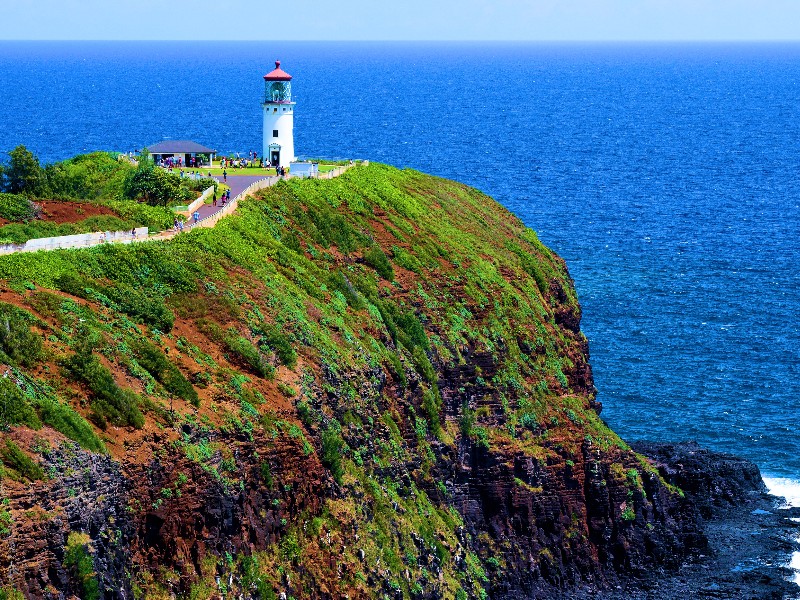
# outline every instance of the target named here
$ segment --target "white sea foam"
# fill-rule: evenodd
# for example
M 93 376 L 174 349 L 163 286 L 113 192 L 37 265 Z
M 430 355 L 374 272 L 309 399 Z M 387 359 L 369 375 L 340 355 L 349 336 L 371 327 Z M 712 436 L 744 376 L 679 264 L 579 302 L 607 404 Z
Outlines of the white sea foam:
M 770 494 L 784 499 L 784 504 L 779 508 L 787 508 L 800 506 L 800 481 L 787 478 L 762 477 L 768 489 Z M 793 570 L 793 574 L 789 579 L 800 586 L 800 552 L 795 552 L 791 555 L 788 567 Z M 800 537 L 798 537 L 798 541 L 800 544 Z
M 780 508 L 800 507 L 800 481 L 787 478 L 763 477 L 764 482 L 768 489 L 770 494 L 779 497 L 784 498 L 785 504 Z

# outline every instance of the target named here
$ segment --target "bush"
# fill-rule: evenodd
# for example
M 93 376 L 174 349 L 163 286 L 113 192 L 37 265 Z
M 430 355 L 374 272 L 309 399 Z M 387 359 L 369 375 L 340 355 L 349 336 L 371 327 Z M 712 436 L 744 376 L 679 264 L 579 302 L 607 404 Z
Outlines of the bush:
M 46 221 L 37 221 L 29 223 L 14 223 L 0 227 L 0 239 L 15 243 L 23 243 L 29 240 L 47 237 L 54 237 L 101 231 L 119 231 L 130 230 L 136 223 L 129 221 L 123 220 L 115 216 L 105 215 L 98 215 L 73 223 L 58 224 Z
M 296 353 L 291 344 L 289 337 L 278 327 L 274 325 L 263 324 L 262 329 L 263 333 L 261 341 L 274 351 L 282 364 L 293 370 L 296 365 L 297 357 Z
M 133 350 L 139 364 L 164 386 L 167 391 L 189 402 L 195 406 L 199 406 L 200 400 L 194 388 L 177 367 L 167 359 L 161 351 L 147 341 L 142 341 L 133 345 Z
M 64 559 L 64 565 L 71 570 L 71 574 L 77 581 L 77 586 L 80 591 L 80 597 L 84 600 L 98 600 L 101 596 L 92 558 L 89 553 L 90 539 L 88 535 L 75 532 L 69 532 Z
M 2 184 L 6 191 L 16 194 L 24 194 L 35 197 L 45 195 L 47 191 L 47 181 L 45 173 L 40 164 L 38 157 L 28 150 L 23 145 L 19 145 L 8 153 L 10 158 L 8 166 L 3 167 L 0 172 L 3 176 Z
M 36 321 L 35 317 L 29 313 L 10 304 L 0 302 L 0 359 L 4 359 L 11 364 L 31 367 L 41 360 L 43 350 L 42 339 L 30 330 L 30 324 Z
M 224 345 L 231 353 L 248 366 L 257 374 L 265 378 L 270 378 L 274 376 L 274 368 L 251 342 L 237 334 L 234 329 L 230 329 L 224 339 Z
M 60 290 L 80 298 L 97 300 L 92 292 L 95 291 L 116 304 L 116 308 L 128 315 L 163 332 L 170 332 L 174 324 L 175 317 L 160 297 L 137 290 L 130 286 L 122 283 L 110 286 L 105 286 L 80 276 L 74 273 L 66 273 L 59 277 L 56 283 Z
M 41 423 L 36 413 L 16 384 L 10 378 L 0 378 L 0 426 L 20 425 L 24 425 L 32 429 L 37 429 L 41 428 Z
M 345 275 L 339 271 L 335 271 L 328 277 L 328 287 L 332 290 L 337 290 L 341 292 L 347 301 L 348 305 L 354 310 L 361 310 L 365 307 L 364 303 L 355 288 Z
M 334 427 L 330 427 L 322 433 L 322 452 L 321 461 L 330 471 L 335 481 L 340 484 L 344 471 L 342 464 L 342 454 L 345 444 L 338 430 Z
M 435 435 L 439 433 L 440 429 L 440 423 L 439 410 L 440 412 L 442 402 L 441 397 L 437 388 L 427 389 L 423 392 L 422 407 L 427 417 L 430 427 L 431 432 Z
M 389 260 L 379 246 L 373 246 L 365 251 L 363 257 L 365 262 L 370 266 L 383 278 L 390 282 L 394 280 L 393 268 Z
M 7 467 L 17 472 L 21 477 L 32 481 L 44 479 L 46 475 L 39 465 L 35 462 L 12 441 L 6 438 L 5 447 L 0 447 L 0 461 Z
M 159 206 L 152 206 L 142 203 L 130 201 L 109 201 L 103 203 L 122 218 L 138 225 L 148 227 L 150 231 L 160 231 L 169 229 L 173 226 L 176 215 L 173 211 L 167 208 Z
M 37 205 L 24 196 L 20 195 L 4 193 L 0 193 L 0 217 L 9 221 L 16 222 L 26 222 L 38 217 L 41 211 Z
M 119 283 L 113 286 L 103 286 L 99 288 L 101 292 L 116 303 L 121 311 L 163 332 L 169 332 L 173 328 L 175 317 L 160 297 L 137 290 L 130 286 Z
M 325 247 L 335 245 L 341 253 L 346 255 L 367 243 L 367 238 L 356 231 L 343 215 L 326 204 L 318 206 L 307 206 L 308 214 L 313 224 L 308 233 L 321 245 Z
M 84 199 L 117 198 L 121 197 L 123 185 L 127 174 L 134 169 L 129 162 L 122 160 L 107 152 L 94 152 L 89 154 L 79 155 L 67 160 L 49 165 L 44 169 L 50 194 L 54 197 L 68 199 Z
M 37 400 L 36 405 L 42 422 L 63 434 L 70 439 L 76 442 L 84 449 L 96 452 L 105 452 L 106 448 L 89 423 L 69 406 L 48 399 L 46 400 Z
M 142 200 L 152 206 L 164 206 L 184 204 L 192 199 L 193 195 L 191 191 L 181 186 L 181 180 L 179 176 L 148 165 L 143 165 L 128 174 L 123 187 L 124 196 L 133 200 Z
M 199 319 L 196 323 L 201 332 L 213 341 L 222 344 L 231 355 L 232 360 L 243 364 L 259 375 L 265 378 L 273 378 L 275 370 L 255 346 L 248 340 L 240 336 L 234 328 L 230 328 L 226 331 L 212 321 L 205 319 Z
M 107 420 L 116 425 L 122 426 L 129 425 L 139 429 L 144 426 L 144 418 L 138 406 L 138 398 L 131 390 L 123 389 L 116 384 L 111 373 L 98 359 L 91 351 L 90 347 L 86 346 L 64 361 L 64 366 L 67 374 L 75 380 L 86 384 L 93 396 L 92 405 L 93 412 L 92 419 L 100 427 L 105 429 Z

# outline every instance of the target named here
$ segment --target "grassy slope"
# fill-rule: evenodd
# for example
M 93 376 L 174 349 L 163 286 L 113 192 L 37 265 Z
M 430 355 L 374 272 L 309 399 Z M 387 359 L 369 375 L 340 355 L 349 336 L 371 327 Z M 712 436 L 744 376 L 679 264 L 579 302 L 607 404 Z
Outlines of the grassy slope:
M 59 425 L 64 433 L 91 449 L 104 448 L 126 461 L 126 444 L 157 428 L 172 431 L 183 421 L 225 431 L 261 430 L 300 439 L 306 453 L 316 453 L 344 493 L 328 497 L 319 511 L 287 523 L 280 543 L 229 564 L 254 585 L 277 587 L 283 572 L 317 592 L 336 580 L 318 558 L 335 554 L 345 567 L 339 589 L 369 596 L 377 572 L 383 584 L 411 593 L 419 587 L 437 586 L 445 597 L 479 596 L 486 575 L 478 557 L 468 552 L 458 568 L 453 561 L 461 518 L 447 503 L 448 490 L 435 481 L 438 446 L 452 447 L 462 438 L 493 449 L 514 449 L 542 459 L 556 452 L 574 452 L 587 435 L 604 448 L 625 446 L 590 409 L 591 395 L 569 380 L 582 356 L 582 336 L 556 325 L 556 309 L 579 310 L 566 268 L 513 215 L 481 193 L 453 182 L 373 164 L 331 181 L 288 181 L 262 192 L 215 228 L 193 231 L 170 242 L 100 247 L 82 251 L 21 254 L 0 258 L 0 278 L 7 286 L 0 300 L 28 309 L 31 330 L 45 341 L 40 355 L 15 367 L 26 383 L 25 398 L 41 416 L 43 404 L 57 404 L 74 417 L 73 409 L 95 423 L 140 424 L 126 409 L 144 412 L 145 426 L 118 430 Z M 489 358 L 491 373 L 479 373 L 469 390 L 440 390 L 442 365 L 458 366 L 477 354 Z M 153 368 L 139 339 L 146 338 L 177 370 Z M 173 432 L 177 447 L 193 460 L 204 461 L 204 449 L 185 443 Z M 112 372 L 114 384 L 95 381 L 98 367 L 78 372 L 88 361 Z M 439 582 L 421 558 L 433 551 L 444 574 Z M 232 485 L 256 485 L 243 480 L 234 467 L 219 477 Z M 164 583 L 147 575 L 142 585 L 155 594 Z M 405 487 L 398 482 L 396 466 L 412 477 Z M 208 574 L 196 584 L 199 596 L 214 577 Z M 358 554 L 363 550 L 368 565 L 382 564 L 371 576 Z M 192 380 L 199 399 L 186 392 L 185 381 Z M 358 548 L 351 543 L 354 530 L 362 531 Z M 39 425 L 31 416 L 18 422 Z

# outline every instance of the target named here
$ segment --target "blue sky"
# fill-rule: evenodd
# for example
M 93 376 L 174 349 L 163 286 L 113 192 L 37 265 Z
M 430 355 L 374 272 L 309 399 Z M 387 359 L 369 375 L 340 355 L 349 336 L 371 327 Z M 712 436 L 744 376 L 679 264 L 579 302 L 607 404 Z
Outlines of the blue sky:
M 0 11 L 4 22 L 0 39 L 217 40 L 465 40 L 592 41 L 693 40 L 800 40 L 800 0 L 402 0 L 396 3 L 385 0 L 296 0 L 270 3 L 256 0 L 132 0 L 0 0 Z

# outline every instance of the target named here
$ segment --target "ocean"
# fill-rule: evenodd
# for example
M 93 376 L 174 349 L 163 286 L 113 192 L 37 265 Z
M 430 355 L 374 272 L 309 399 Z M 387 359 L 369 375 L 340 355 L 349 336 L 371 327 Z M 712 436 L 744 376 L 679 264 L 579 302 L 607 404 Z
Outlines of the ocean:
M 362 158 L 416 169 L 471 184 L 505 204 L 566 260 L 578 291 L 603 418 L 625 439 L 688 440 L 755 460 L 773 488 L 800 499 L 800 65 L 800 44 L 773 44 L 221 43 L 0 42 L 0 150 L 24 144 L 47 163 L 91 150 L 131 151 L 167 138 L 194 140 L 223 152 L 261 151 L 263 76 L 278 58 L 294 79 L 296 153 L 304 157 Z

